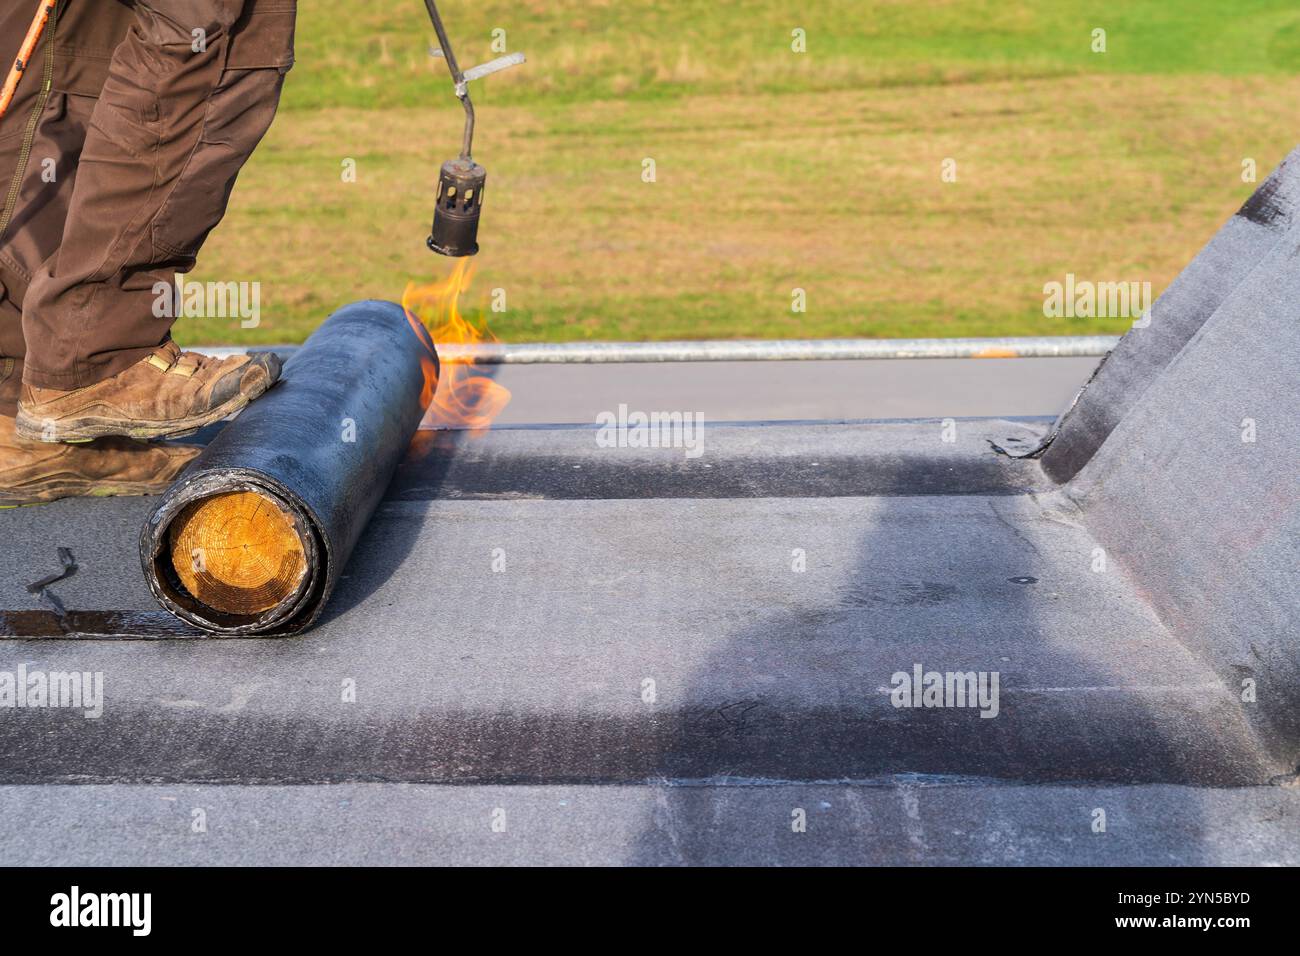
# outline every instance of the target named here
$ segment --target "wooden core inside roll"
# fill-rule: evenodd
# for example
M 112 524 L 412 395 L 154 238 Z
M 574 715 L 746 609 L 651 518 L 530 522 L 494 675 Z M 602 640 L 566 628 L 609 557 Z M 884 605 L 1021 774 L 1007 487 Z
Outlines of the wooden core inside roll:
M 201 603 L 222 613 L 253 616 L 274 608 L 297 591 L 308 569 L 304 547 L 294 520 L 276 501 L 256 492 L 243 490 L 214 495 L 194 502 L 185 507 L 168 528 L 171 559 L 177 575 L 187 591 Z

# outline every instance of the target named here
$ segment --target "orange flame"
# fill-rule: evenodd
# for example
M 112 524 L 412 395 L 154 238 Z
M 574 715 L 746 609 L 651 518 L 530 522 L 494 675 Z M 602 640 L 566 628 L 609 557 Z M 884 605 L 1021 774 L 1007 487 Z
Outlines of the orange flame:
M 430 406 L 421 427 L 464 428 L 477 431 L 488 427 L 510 401 L 511 391 L 483 374 L 470 356 L 460 351 L 450 356 L 441 356 L 442 374 L 440 382 L 431 359 L 425 369 L 425 396 Z M 468 287 L 474 272 L 471 258 L 460 258 L 447 279 L 426 284 L 409 283 L 403 295 L 402 305 L 413 326 L 427 330 L 436 347 L 474 345 L 499 341 L 487 326 L 482 308 L 478 313 L 478 326 L 464 316 L 459 309 L 459 298 Z

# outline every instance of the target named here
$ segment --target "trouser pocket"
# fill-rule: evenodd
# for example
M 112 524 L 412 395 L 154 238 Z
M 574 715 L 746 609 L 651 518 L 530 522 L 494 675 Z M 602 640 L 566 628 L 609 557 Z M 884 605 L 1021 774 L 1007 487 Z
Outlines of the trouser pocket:
M 240 18 L 231 31 L 227 68 L 234 69 L 274 68 L 283 73 L 288 72 L 294 61 L 294 41 L 296 10 L 296 0 L 248 0 Z
M 206 236 L 223 217 L 237 175 L 269 127 L 276 111 L 283 75 L 276 69 L 226 70 L 209 101 L 201 135 L 180 176 L 153 221 L 151 236 L 156 265 L 166 264 L 180 271 L 189 271 Z

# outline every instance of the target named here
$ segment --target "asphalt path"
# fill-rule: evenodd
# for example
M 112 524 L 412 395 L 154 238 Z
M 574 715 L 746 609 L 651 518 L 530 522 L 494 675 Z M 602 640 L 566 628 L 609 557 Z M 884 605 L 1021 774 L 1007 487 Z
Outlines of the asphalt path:
M 843 361 L 640 363 L 600 365 L 506 365 L 489 367 L 488 372 L 514 395 L 498 421 L 502 424 L 592 423 L 598 414 L 626 404 L 630 410 L 699 412 L 708 421 L 1054 416 L 1066 406 L 1097 365 L 1098 358 L 1021 358 L 1013 359 L 910 359 Z

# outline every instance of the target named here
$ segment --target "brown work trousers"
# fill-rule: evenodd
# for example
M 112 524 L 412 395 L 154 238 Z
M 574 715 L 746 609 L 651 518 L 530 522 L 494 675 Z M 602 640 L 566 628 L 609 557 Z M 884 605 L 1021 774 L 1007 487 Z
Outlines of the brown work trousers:
M 14 414 L 18 382 L 65 390 L 95 383 L 138 361 L 167 338 L 174 310 L 158 308 L 160 288 L 193 267 L 199 247 L 224 214 L 236 175 L 270 125 L 285 75 L 292 64 L 296 0 L 59 0 L 58 9 L 27 69 L 8 112 L 0 121 L 0 196 L 12 204 L 11 219 L 0 235 L 0 414 Z M 0 0 L 0 71 L 12 64 L 37 7 L 38 0 Z

